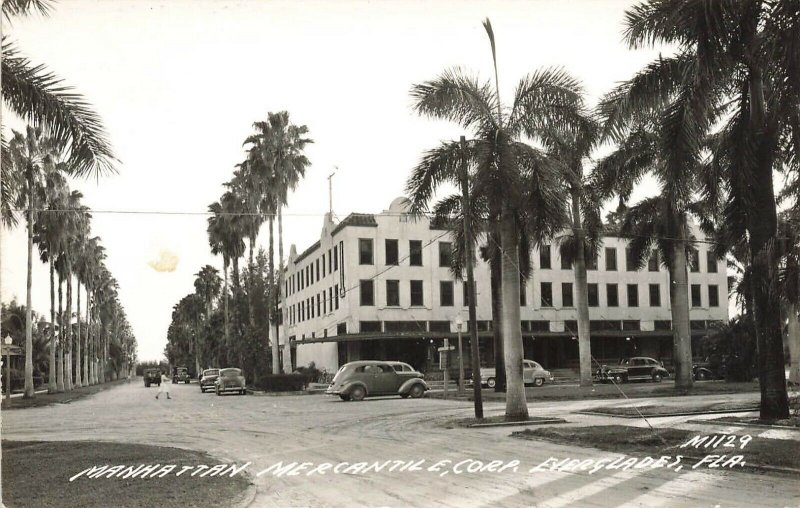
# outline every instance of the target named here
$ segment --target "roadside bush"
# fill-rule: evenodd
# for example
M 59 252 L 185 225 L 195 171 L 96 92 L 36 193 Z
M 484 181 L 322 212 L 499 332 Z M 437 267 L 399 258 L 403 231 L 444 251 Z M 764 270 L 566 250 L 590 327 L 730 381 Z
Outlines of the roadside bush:
M 290 374 L 269 374 L 260 376 L 254 386 L 261 390 L 272 392 L 297 391 L 301 391 L 305 389 L 307 384 L 306 379 L 302 374 L 296 373 Z
M 316 367 L 315 362 L 312 361 L 308 366 L 304 367 L 298 367 L 295 373 L 302 375 L 304 379 L 306 384 L 313 383 L 319 383 L 323 373 Z
M 708 357 L 710 363 L 724 373 L 726 381 L 735 382 L 744 382 L 753 380 L 756 374 L 756 362 L 757 356 L 754 331 L 752 321 L 747 319 L 733 318 L 730 322 L 719 327 L 701 341 L 701 349 L 704 355 Z

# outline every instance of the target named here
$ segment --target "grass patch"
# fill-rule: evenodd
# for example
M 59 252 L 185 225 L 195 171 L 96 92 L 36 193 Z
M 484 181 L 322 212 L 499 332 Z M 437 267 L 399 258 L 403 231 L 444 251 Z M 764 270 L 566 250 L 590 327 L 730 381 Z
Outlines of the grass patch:
M 758 418 L 742 416 L 729 416 L 708 420 L 703 420 L 703 423 L 734 423 L 745 424 L 766 425 L 779 427 L 796 428 L 800 428 L 800 416 L 792 416 L 788 419 L 772 420 L 762 420 Z
M 723 402 L 719 403 L 697 404 L 674 406 L 676 405 L 650 405 L 631 407 L 601 407 L 589 409 L 581 412 L 586 413 L 614 416 L 634 417 L 643 416 L 673 416 L 696 413 L 700 414 L 718 411 L 751 411 L 758 410 L 758 406 L 752 403 L 730 402 Z
M 107 465 L 177 464 L 176 472 L 181 466 L 214 465 L 221 463 L 204 453 L 173 448 L 131 444 L 92 442 L 32 442 L 2 441 L 2 484 L 4 503 L 11 507 L 56 507 L 71 506 L 94 507 L 120 506 L 133 507 L 170 506 L 225 506 L 247 489 L 249 478 L 240 473 L 234 477 L 192 477 L 189 473 L 176 477 L 174 473 L 161 478 L 132 479 L 112 478 L 79 478 L 69 483 L 69 478 L 88 467 Z
M 650 429 L 618 425 L 587 427 L 544 427 L 514 432 L 510 435 L 515 438 L 530 440 L 544 440 L 560 444 L 590 447 L 625 454 L 639 454 L 653 456 L 667 455 L 671 456 L 684 455 L 684 463 L 692 464 L 706 455 L 743 455 L 748 466 L 767 466 L 800 469 L 800 456 L 796 453 L 797 445 L 796 441 L 763 438 L 754 436 L 744 449 L 720 447 L 715 448 L 693 447 L 679 448 L 700 432 L 669 428 Z M 745 435 L 745 431 L 736 435 Z
M 1 407 L 3 411 L 45 406 L 58 403 L 68 403 L 97 393 L 131 381 L 132 380 L 120 379 L 118 380 L 74 389 L 70 392 L 66 392 L 50 394 L 44 393 L 40 394 L 36 394 L 34 398 L 29 398 L 19 397 L 8 399 L 3 398 Z

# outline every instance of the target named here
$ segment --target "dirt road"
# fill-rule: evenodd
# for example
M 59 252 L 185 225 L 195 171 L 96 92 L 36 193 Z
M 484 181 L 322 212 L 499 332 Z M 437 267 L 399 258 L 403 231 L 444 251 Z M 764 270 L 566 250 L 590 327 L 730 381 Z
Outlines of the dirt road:
M 171 385 L 173 400 L 155 400 L 155 388 L 146 389 L 140 382 L 132 382 L 73 403 L 2 413 L 2 439 L 27 440 L 102 440 L 146 443 L 207 451 L 223 460 L 253 463 L 248 468 L 256 487 L 250 506 L 410 506 L 440 507 L 485 506 L 555 507 L 572 505 L 605 507 L 618 506 L 797 506 L 800 502 L 797 477 L 687 467 L 678 473 L 669 468 L 586 472 L 529 471 L 550 457 L 582 459 L 614 458 L 618 455 L 597 450 L 508 438 L 512 428 L 463 429 L 443 427 L 442 422 L 450 418 L 471 416 L 471 403 L 425 399 L 383 398 L 347 403 L 320 395 L 296 396 L 221 396 L 201 394 L 197 385 Z M 560 416 L 581 425 L 607 423 L 601 418 L 571 414 L 576 410 L 617 402 L 607 401 L 531 403 L 531 415 Z M 422 471 L 401 470 L 401 466 L 361 474 L 343 471 L 357 462 L 384 463 L 391 460 L 417 462 Z M 310 463 L 294 476 L 255 475 L 279 463 Z M 520 466 L 499 472 L 466 472 L 467 467 L 478 467 L 471 459 L 487 466 L 494 459 L 505 465 L 517 459 Z M 332 465 L 344 462 L 339 474 L 331 472 L 306 474 L 323 463 Z M 687 417 L 653 420 L 654 425 L 680 425 Z M 503 413 L 500 403 L 486 404 L 487 416 Z M 437 462 L 450 460 L 437 471 L 427 470 Z M 723 396 L 705 396 L 697 400 L 719 400 Z

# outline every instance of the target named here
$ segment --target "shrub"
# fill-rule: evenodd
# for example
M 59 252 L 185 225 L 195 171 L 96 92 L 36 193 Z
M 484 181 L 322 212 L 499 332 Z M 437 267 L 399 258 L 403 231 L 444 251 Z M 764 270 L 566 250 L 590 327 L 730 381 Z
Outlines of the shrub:
M 269 374 L 260 376 L 258 380 L 255 384 L 258 389 L 270 392 L 301 391 L 304 390 L 307 384 L 306 379 L 302 374 L 296 373 L 290 374 Z
M 295 373 L 303 376 L 305 380 L 306 384 L 313 383 L 318 383 L 322 377 L 323 372 L 318 369 L 313 361 L 306 367 L 298 367 Z

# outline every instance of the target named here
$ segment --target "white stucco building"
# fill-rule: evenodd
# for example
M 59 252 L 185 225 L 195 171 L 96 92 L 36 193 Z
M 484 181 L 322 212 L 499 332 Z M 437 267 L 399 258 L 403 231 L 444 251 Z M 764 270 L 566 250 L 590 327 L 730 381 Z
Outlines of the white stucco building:
M 436 359 L 436 349 L 445 337 L 455 339 L 457 315 L 467 323 L 467 303 L 463 285 L 450 271 L 451 233 L 431 225 L 428 219 L 407 216 L 404 198 L 398 198 L 383 212 L 376 214 L 351 214 L 336 225 L 327 215 L 318 241 L 299 254 L 292 245 L 285 274 L 285 310 L 282 337 L 287 338 L 292 368 L 313 362 L 332 371 L 345 362 L 360 359 L 398 359 L 425 371 Z M 625 239 L 607 235 L 595 264 L 590 262 L 588 274 L 592 353 L 599 361 L 633 353 L 669 360 L 672 354 L 671 318 L 667 270 L 654 258 L 640 271 L 629 266 Z M 532 251 L 532 273 L 520 295 L 521 315 L 525 355 L 551 368 L 574 368 L 578 362 L 574 270 L 563 264 L 555 243 Z M 698 242 L 689 277 L 691 304 L 692 336 L 698 338 L 706 334 L 710 323 L 728 320 L 727 276 L 724 262 L 713 259 L 706 243 Z M 492 363 L 490 274 L 488 264 L 478 260 L 475 269 L 479 347 L 483 363 Z

